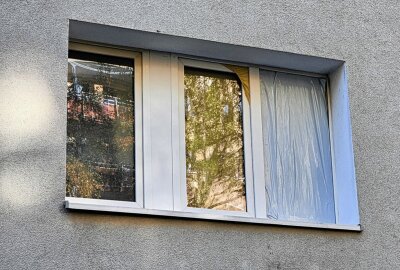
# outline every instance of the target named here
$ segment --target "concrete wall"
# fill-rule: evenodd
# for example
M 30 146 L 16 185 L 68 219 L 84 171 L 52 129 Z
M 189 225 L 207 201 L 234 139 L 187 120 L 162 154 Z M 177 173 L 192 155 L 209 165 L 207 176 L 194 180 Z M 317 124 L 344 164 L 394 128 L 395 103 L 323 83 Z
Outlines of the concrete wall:
M 10 1 L 2 0 L 0 7 L 0 269 L 175 269 L 179 268 L 210 269 L 400 269 L 400 120 L 400 71 L 398 62 L 400 58 L 400 3 L 396 0 L 317 1 L 277 1 L 102 1 L 98 0 L 44 1 Z M 359 233 L 212 222 L 80 212 L 67 212 L 62 205 L 65 192 L 66 74 L 68 38 L 68 19 L 88 21 L 130 28 L 237 44 L 345 60 L 347 63 L 361 221 L 365 231 Z

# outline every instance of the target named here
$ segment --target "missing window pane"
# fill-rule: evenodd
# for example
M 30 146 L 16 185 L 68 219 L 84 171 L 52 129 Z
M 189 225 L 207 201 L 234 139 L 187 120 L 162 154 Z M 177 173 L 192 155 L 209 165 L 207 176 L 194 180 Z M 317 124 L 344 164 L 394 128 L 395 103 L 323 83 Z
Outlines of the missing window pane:
M 264 141 L 264 149 L 265 183 L 267 203 L 267 216 L 272 219 L 279 220 L 302 221 L 311 221 L 325 223 L 335 223 L 335 205 L 334 200 L 332 163 L 330 147 L 330 138 L 328 108 L 326 97 L 326 83 L 323 79 L 261 70 L 260 75 L 261 101 Z
M 234 74 L 210 71 L 198 69 L 185 68 L 184 86 L 185 106 L 185 130 L 186 152 L 186 176 L 188 207 L 236 211 L 246 211 L 246 201 L 244 167 L 244 158 L 242 108 L 242 93 L 240 81 Z
M 134 151 L 135 147 L 134 124 L 134 77 L 133 60 L 78 52 L 70 51 L 68 63 L 68 81 L 67 94 L 68 114 L 67 127 L 67 185 L 66 192 L 68 197 L 76 197 L 125 201 L 135 201 L 135 170 Z

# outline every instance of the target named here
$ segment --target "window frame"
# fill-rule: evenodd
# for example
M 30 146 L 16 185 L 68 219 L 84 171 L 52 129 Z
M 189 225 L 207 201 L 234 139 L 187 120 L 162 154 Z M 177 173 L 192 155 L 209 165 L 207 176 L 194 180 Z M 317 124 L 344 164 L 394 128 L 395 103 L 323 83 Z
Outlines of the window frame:
M 191 207 L 187 206 L 186 170 L 186 153 L 185 130 L 185 110 L 184 87 L 184 68 L 187 67 L 199 68 L 211 71 L 219 71 L 234 74 L 234 72 L 218 63 L 183 58 L 176 56 L 178 63 L 177 73 L 175 75 L 178 79 L 178 87 L 176 88 L 178 99 L 178 115 L 174 115 L 179 119 L 179 136 L 175 136 L 175 140 L 180 140 L 174 144 L 179 146 L 179 156 L 174 158 L 179 164 L 179 175 L 173 179 L 173 185 L 180 188 L 174 194 L 174 206 L 175 210 L 179 211 L 196 213 L 244 217 L 255 217 L 254 196 L 254 186 L 252 160 L 251 133 L 250 122 L 250 104 L 245 95 L 243 87 L 241 85 L 242 99 L 242 104 L 243 112 L 242 117 L 243 139 L 243 150 L 245 183 L 246 193 L 246 211 L 234 211 L 199 208 Z M 176 154 L 178 151 L 174 151 Z
M 134 51 L 107 46 L 103 46 L 77 42 L 69 42 L 69 49 L 80 51 L 135 59 L 135 164 L 136 176 L 136 202 L 69 197 L 65 197 L 65 206 L 69 209 L 89 210 L 199 219 L 287 226 L 356 231 L 361 231 L 359 220 L 357 197 L 355 178 L 346 72 L 344 65 L 326 75 L 258 65 L 257 66 L 207 58 L 138 49 Z M 328 111 L 331 153 L 332 159 L 333 179 L 336 224 L 323 223 L 276 220 L 266 218 L 266 200 L 264 178 L 264 166 L 262 136 L 261 101 L 259 69 L 316 77 L 324 77 L 327 81 Z M 187 198 L 186 189 L 186 174 L 184 100 L 184 86 L 183 81 L 185 65 L 202 68 L 233 73 L 222 65 L 227 64 L 249 67 L 249 74 L 250 100 L 243 98 L 243 127 L 244 159 L 246 183 L 246 212 L 205 209 L 201 208 L 186 207 Z M 158 54 L 165 58 L 169 58 L 169 71 L 163 71 L 165 76 L 169 76 L 171 82 L 163 86 L 171 92 L 171 120 L 170 124 L 172 141 L 169 147 L 172 163 L 172 182 L 165 184 L 173 191 L 165 197 L 172 196 L 173 209 L 166 209 L 147 202 L 149 197 L 156 197 L 151 192 L 152 186 L 160 182 L 152 177 L 151 148 L 151 136 L 154 131 L 151 125 L 151 94 L 150 74 L 152 64 L 154 72 L 154 62 L 150 61 L 152 54 Z M 337 170 L 334 156 L 345 156 L 344 160 L 339 162 Z M 163 203 L 164 198 L 154 198 L 158 206 Z M 345 135 L 343 138 L 337 134 Z
M 134 105 L 135 107 L 134 112 L 135 146 L 134 144 L 135 160 L 135 202 L 114 200 L 98 199 L 75 197 L 65 197 L 65 200 L 73 204 L 78 204 L 91 206 L 127 208 L 144 208 L 143 199 L 143 150 L 142 143 L 143 139 L 142 126 L 142 113 L 143 109 L 142 102 L 142 58 L 141 53 L 127 50 L 111 48 L 74 42 L 70 42 L 68 50 L 72 50 L 80 52 L 84 52 L 114 57 L 120 57 L 134 60 Z

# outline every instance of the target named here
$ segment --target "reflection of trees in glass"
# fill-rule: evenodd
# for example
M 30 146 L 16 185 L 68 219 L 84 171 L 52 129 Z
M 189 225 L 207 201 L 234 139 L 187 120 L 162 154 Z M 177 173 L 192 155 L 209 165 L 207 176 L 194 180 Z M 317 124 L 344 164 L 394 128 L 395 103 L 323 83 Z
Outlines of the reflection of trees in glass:
M 134 115 L 132 67 L 123 66 L 80 60 L 70 60 L 68 83 L 68 124 L 67 133 L 68 137 L 67 148 L 67 195 L 79 197 L 134 201 Z
M 237 80 L 219 77 L 202 76 L 185 72 L 185 101 L 186 123 L 185 127 L 186 137 L 186 161 L 188 206 L 202 208 L 246 211 L 243 157 L 243 132 L 242 128 L 241 89 Z
M 67 196 L 76 197 L 95 198 L 99 198 L 102 190 L 101 180 L 99 175 L 88 166 L 84 163 L 74 158 L 69 158 L 67 162 L 66 168 L 67 174 L 67 185 L 66 190 Z

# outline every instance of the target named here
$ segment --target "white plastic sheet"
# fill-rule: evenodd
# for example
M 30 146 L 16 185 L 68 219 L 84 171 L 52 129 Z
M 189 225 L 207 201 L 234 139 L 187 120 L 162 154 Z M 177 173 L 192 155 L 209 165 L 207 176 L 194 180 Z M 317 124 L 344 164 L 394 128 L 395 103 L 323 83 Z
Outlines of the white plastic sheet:
M 335 223 L 335 215 L 329 130 L 328 115 L 328 109 L 326 97 L 326 81 L 322 79 L 276 72 L 260 71 L 264 148 L 265 184 L 267 200 L 267 215 L 270 219 L 326 223 Z

